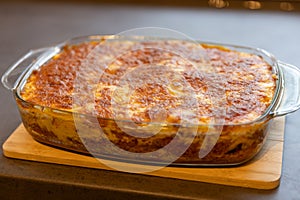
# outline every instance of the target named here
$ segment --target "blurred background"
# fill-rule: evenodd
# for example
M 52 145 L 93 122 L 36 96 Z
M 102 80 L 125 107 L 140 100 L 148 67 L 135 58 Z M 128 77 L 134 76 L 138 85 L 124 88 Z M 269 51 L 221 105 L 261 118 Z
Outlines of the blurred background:
M 256 9 L 265 10 L 270 10 L 293 11 L 299 11 L 300 7 L 299 0 L 258 0 L 254 1 L 240 0 L 183 0 L 185 1 L 179 0 L 154 0 L 150 1 L 142 0 L 46 0 L 42 1 L 36 0 L 11 0 L 8 2 L 20 2 L 24 1 L 31 2 L 36 2 L 40 3 L 44 2 L 71 3 L 97 3 L 95 4 L 103 3 L 110 4 L 135 5 L 168 6 L 176 6 L 183 7 L 181 6 L 190 7 L 206 7 L 222 9 L 222 8 L 233 9 L 245 9 L 258 10 Z
M 143 27 L 162 27 L 176 30 L 186 34 L 195 39 L 200 40 L 237 44 L 264 48 L 279 56 L 284 56 L 284 59 L 296 64 L 296 54 L 299 50 L 295 43 L 299 42 L 300 28 L 300 1 L 296 0 L 284 1 L 277 0 L 267 1 L 221 0 L 154 0 L 150 1 L 128 0 L 43 0 L 1 0 L 0 5 L 0 44 L 6 46 L 5 52 L 1 52 L 6 64 L 29 49 L 55 44 L 72 37 L 95 34 L 114 34 L 134 28 Z M 282 53 L 283 49 L 289 50 L 289 54 Z M 18 46 L 18 49 L 9 49 L 14 46 Z M 15 52 L 13 56 L 10 51 Z

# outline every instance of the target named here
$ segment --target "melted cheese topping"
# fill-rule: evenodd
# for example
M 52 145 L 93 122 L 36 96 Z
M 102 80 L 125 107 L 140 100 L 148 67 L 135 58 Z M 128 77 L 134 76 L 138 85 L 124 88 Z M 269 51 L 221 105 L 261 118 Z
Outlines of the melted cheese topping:
M 154 122 L 179 123 L 183 120 L 192 123 L 211 123 L 215 118 L 216 114 L 228 123 L 237 123 L 250 122 L 263 114 L 271 103 L 274 94 L 276 77 L 272 72 L 272 67 L 259 56 L 247 53 L 234 51 L 218 46 L 200 45 L 192 44 L 182 41 L 158 41 L 154 42 L 109 42 L 105 43 L 95 42 L 84 43 L 72 46 L 65 46 L 61 53 L 55 56 L 37 70 L 33 71 L 21 92 L 22 99 L 33 103 L 57 109 L 72 111 L 87 114 L 94 114 L 102 118 L 121 119 L 128 119 L 138 122 Z

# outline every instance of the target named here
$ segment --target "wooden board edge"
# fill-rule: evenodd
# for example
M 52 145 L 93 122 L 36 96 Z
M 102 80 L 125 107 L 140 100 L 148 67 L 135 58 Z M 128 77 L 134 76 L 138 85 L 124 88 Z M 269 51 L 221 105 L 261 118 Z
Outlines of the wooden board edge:
M 266 181 L 262 181 L 258 182 L 257 180 L 246 180 L 249 182 L 245 183 L 240 180 L 233 180 L 227 179 L 226 181 L 217 178 L 216 180 L 203 176 L 197 179 L 195 177 L 189 178 L 188 177 L 182 178 L 182 174 L 174 172 L 172 177 L 171 176 L 156 172 L 152 173 L 147 173 L 142 175 L 156 176 L 168 178 L 172 178 L 183 180 L 192 181 L 196 181 L 216 184 L 233 186 L 250 188 L 259 189 L 273 189 L 279 186 L 281 177 L 281 170 L 280 173 L 276 174 Z M 47 160 L 44 156 L 38 156 L 34 155 L 32 158 L 24 153 L 16 152 L 10 148 L 9 143 L 10 140 L 13 135 L 10 135 L 8 139 L 3 143 L 2 147 L 4 156 L 10 158 L 14 158 L 39 162 L 58 164 L 81 167 L 98 169 L 116 171 L 116 170 L 110 168 L 99 162 L 93 162 L 92 159 L 97 160 L 96 158 L 88 157 L 91 161 L 88 165 L 84 165 L 79 162 L 76 163 L 72 162 L 68 162 L 65 160 L 60 160 L 58 161 L 52 158 Z M 167 169 L 166 173 L 171 173 Z M 281 151 L 281 160 L 283 157 Z M 22 126 L 21 124 L 16 130 Z M 283 140 L 281 144 L 283 147 Z M 279 167 L 282 169 L 282 166 Z M 283 129 L 284 131 L 284 124 Z M 64 150 L 59 150 L 62 151 Z

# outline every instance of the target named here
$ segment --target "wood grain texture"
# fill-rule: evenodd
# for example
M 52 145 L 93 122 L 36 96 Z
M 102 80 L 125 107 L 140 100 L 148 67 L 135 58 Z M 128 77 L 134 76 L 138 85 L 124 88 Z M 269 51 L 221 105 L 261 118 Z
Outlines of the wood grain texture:
M 269 135 L 265 144 L 260 153 L 251 160 L 243 165 L 232 167 L 216 167 L 199 167 L 195 168 L 179 167 L 165 167 L 151 172 L 143 173 L 143 175 L 147 175 L 186 180 L 228 185 L 260 189 L 271 189 L 275 188 L 279 185 L 280 181 L 282 165 L 283 146 L 284 140 L 284 124 L 285 120 L 283 117 L 275 119 Z M 76 166 L 106 170 L 115 170 L 103 164 L 103 160 L 99 160 L 95 158 L 62 150 L 47 146 L 35 141 L 27 132 L 22 124 L 21 124 L 10 136 L 3 145 L 3 154 L 7 157 L 42 162 L 59 164 Z M 105 160 L 105 163 L 111 166 L 121 167 L 130 171 L 138 171 L 146 169 L 151 170 L 151 166 L 147 166 L 138 164 L 132 164 L 121 162 Z

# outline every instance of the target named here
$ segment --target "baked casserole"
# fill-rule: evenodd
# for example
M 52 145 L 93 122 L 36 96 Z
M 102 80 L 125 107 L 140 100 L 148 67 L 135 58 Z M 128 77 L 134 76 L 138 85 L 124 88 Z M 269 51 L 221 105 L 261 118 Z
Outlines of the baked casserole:
M 188 145 L 173 163 L 180 164 L 213 165 L 230 165 L 242 163 L 252 158 L 261 148 L 266 138 L 272 117 L 267 114 L 278 99 L 278 71 L 260 55 L 223 46 L 203 43 L 192 44 L 186 41 L 178 40 L 118 40 L 108 41 L 103 37 L 70 44 L 64 44 L 61 49 L 37 67 L 30 69 L 17 94 L 17 101 L 24 125 L 33 138 L 43 143 L 83 153 L 124 160 L 135 161 L 136 157 L 131 155 L 154 152 L 165 147 L 179 134 L 176 147 L 184 146 L 189 140 Z M 168 152 L 163 150 L 154 156 L 137 161 L 159 163 L 167 162 L 167 157 L 177 154 L 176 150 Z M 81 129 L 86 130 L 84 135 L 78 134 L 79 128 L 74 121 L 74 113 L 84 119 L 81 124 Z M 107 147 L 107 139 L 120 149 L 113 151 Z M 155 134 L 146 133 L 152 127 L 156 130 Z M 103 134 L 99 135 L 96 130 L 100 126 Z M 124 157 L 124 151 L 133 153 Z M 92 102 L 86 99 L 92 95 Z M 205 152 L 201 156 L 198 152 Z M 190 127 L 185 129 L 179 129 L 183 127 Z

